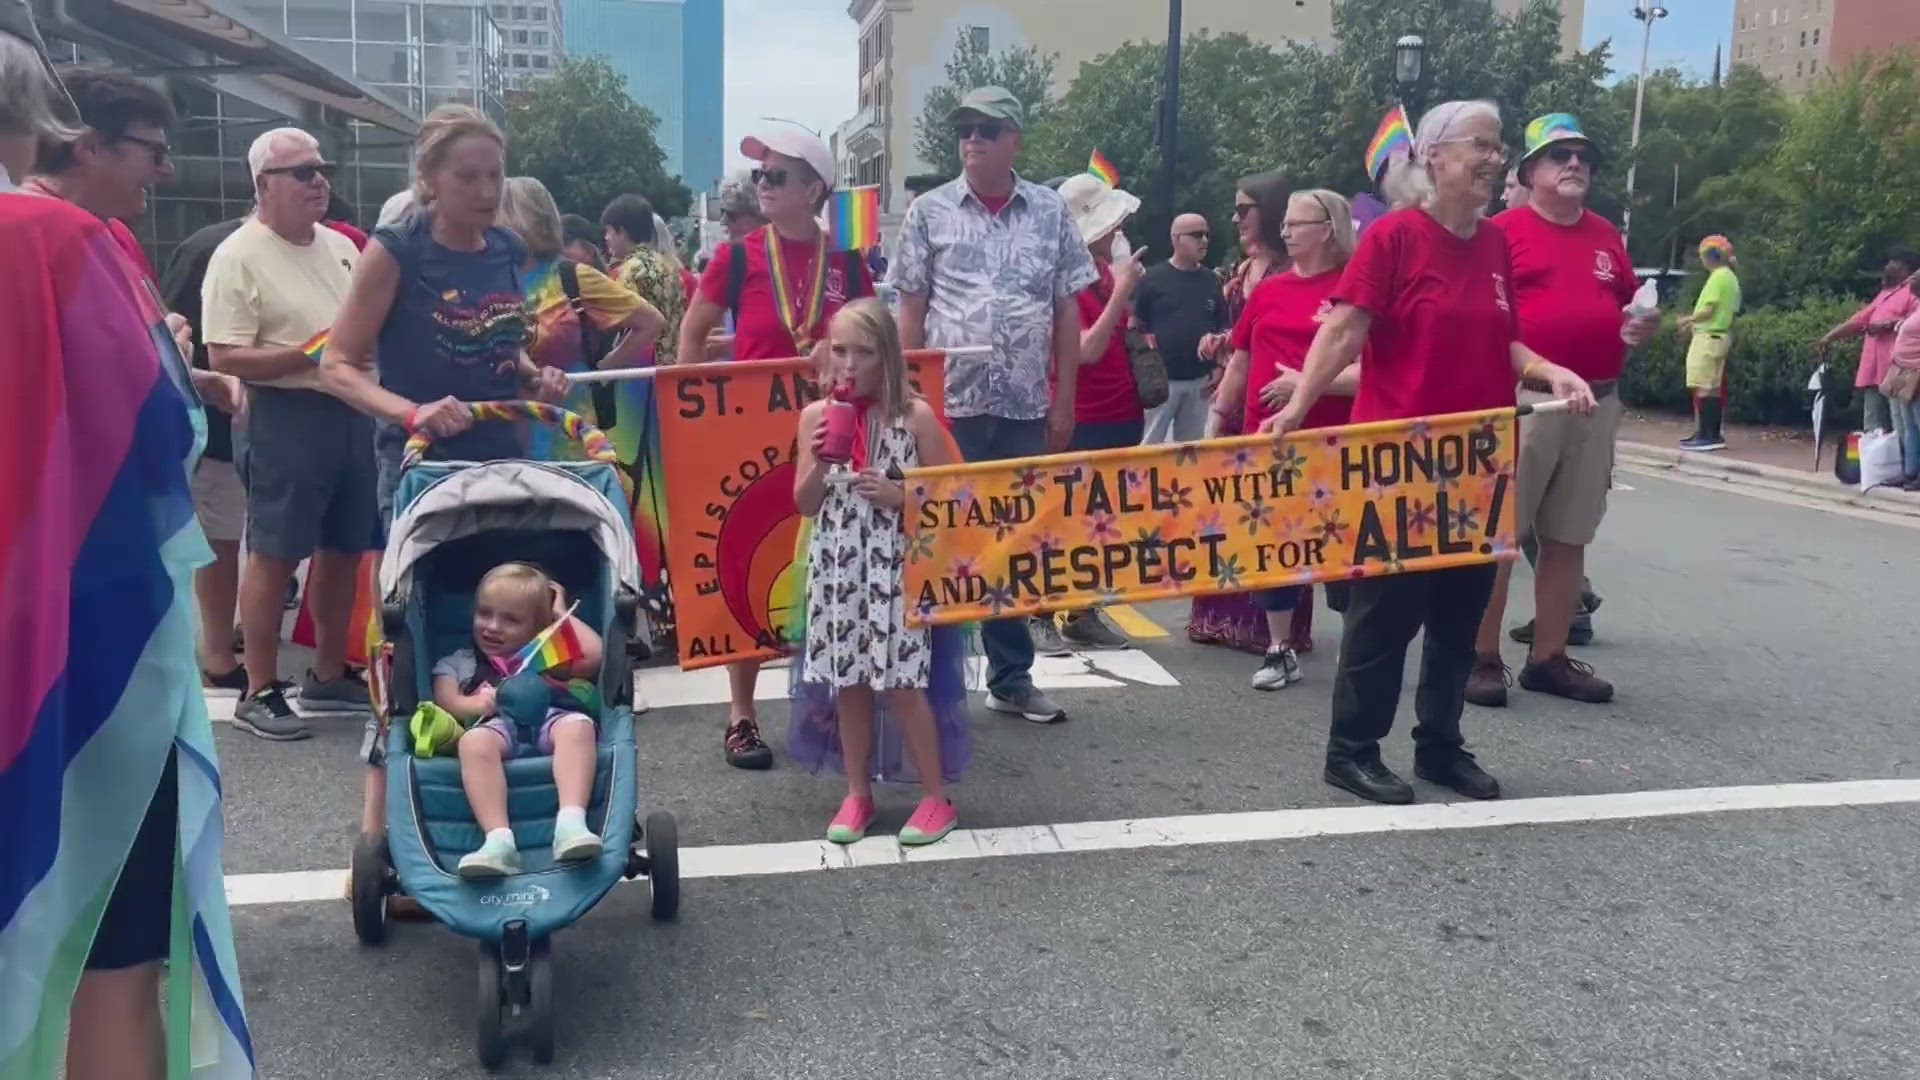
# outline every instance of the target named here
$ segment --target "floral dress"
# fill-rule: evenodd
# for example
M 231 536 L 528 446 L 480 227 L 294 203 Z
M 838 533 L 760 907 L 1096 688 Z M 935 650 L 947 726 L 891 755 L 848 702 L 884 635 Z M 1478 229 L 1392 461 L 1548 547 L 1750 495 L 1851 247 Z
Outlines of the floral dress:
M 877 506 L 856 493 L 850 485 L 830 484 L 814 522 L 807 601 L 807 636 L 802 681 L 839 687 L 868 686 L 881 690 L 926 688 L 932 664 L 928 630 L 908 630 L 903 582 L 905 539 L 899 510 Z M 869 461 L 875 470 L 910 469 L 920 465 L 916 436 L 900 420 L 875 428 Z

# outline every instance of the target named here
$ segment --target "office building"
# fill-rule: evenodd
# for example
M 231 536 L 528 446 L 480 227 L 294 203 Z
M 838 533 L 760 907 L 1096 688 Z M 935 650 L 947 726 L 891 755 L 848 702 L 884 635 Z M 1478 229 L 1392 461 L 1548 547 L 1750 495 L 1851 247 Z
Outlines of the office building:
M 1920 0 L 1735 0 L 1731 62 L 1757 68 L 1797 97 L 1830 71 L 1844 69 L 1865 54 L 1920 43 Z
M 1168 4 L 1156 0 L 850 0 L 849 15 L 860 25 L 858 113 L 836 132 L 854 182 L 881 184 L 885 209 L 897 213 L 905 207 L 904 179 L 926 169 L 914 151 L 914 121 L 928 91 L 945 81 L 944 67 L 963 34 L 989 52 L 1031 46 L 1056 57 L 1056 94 L 1067 90 L 1080 66 L 1129 42 L 1165 42 Z M 1323 0 L 1269 0 L 1260 4 L 1236 0 L 1186 0 L 1183 11 L 1183 32 L 1242 33 L 1273 46 L 1289 41 L 1325 45 L 1331 38 L 1331 6 Z M 1563 49 L 1578 48 L 1586 0 L 1561 0 Z M 1502 11 L 1519 10 L 1526 0 L 1495 0 Z M 1894 3 L 1916 3 L 1920 0 L 1887 0 Z
M 709 190 L 721 178 L 723 157 L 724 61 L 724 0 L 565 0 L 566 51 L 571 55 L 602 55 L 627 81 L 627 94 L 658 116 L 656 137 L 665 155 L 667 173 L 678 176 L 695 192 Z
M 520 89 L 557 69 L 564 54 L 564 18 L 560 0 L 519 0 L 512 3 L 490 3 L 487 9 L 500 29 L 503 41 L 502 65 L 507 89 Z

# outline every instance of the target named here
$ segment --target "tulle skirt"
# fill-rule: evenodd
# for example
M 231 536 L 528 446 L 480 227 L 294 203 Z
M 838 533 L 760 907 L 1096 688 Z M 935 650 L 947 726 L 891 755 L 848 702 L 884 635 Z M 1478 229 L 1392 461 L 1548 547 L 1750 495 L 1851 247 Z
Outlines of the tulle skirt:
M 931 663 L 926 691 L 939 742 L 943 780 L 957 781 L 970 763 L 972 752 L 966 687 L 967 632 L 964 626 L 935 626 L 930 633 Z M 796 662 L 790 666 L 790 716 L 788 728 L 788 756 L 795 766 L 816 773 L 828 768 L 844 773 L 846 768 L 841 744 L 834 687 L 803 680 L 804 665 Z M 920 779 L 907 752 L 898 720 L 881 704 L 884 692 L 875 692 L 874 748 L 869 770 L 875 780 L 913 784 Z
M 1271 643 L 1265 613 L 1253 604 L 1250 592 L 1198 596 L 1192 603 L 1187 631 L 1189 639 L 1197 644 L 1216 645 L 1256 654 L 1264 653 Z M 1312 652 L 1311 630 L 1314 604 L 1313 591 L 1310 586 L 1303 594 L 1293 613 L 1290 625 L 1290 643 L 1301 652 Z

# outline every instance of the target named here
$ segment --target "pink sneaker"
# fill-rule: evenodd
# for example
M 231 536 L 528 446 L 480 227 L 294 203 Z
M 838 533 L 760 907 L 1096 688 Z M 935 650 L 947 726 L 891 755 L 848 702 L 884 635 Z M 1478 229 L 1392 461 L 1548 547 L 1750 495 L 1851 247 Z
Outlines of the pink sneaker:
M 923 846 L 932 844 L 946 837 L 957 826 L 957 812 L 951 801 L 926 798 L 921 801 L 898 837 L 899 842 L 906 846 Z
M 875 818 L 875 808 L 873 800 L 849 795 L 845 799 L 827 831 L 827 840 L 839 844 L 851 844 L 863 838 Z

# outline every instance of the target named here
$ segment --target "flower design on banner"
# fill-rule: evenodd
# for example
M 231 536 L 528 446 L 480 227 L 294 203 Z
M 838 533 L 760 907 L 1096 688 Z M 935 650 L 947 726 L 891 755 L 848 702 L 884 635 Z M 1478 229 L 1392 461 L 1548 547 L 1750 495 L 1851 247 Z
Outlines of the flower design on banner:
M 1065 550 L 1065 544 L 1059 536 L 1049 528 L 1043 527 L 1030 539 L 1029 552 L 1039 557 L 1050 551 Z
M 1146 470 L 1128 468 L 1123 470 L 1125 475 L 1127 485 L 1130 489 L 1137 490 L 1143 489 L 1152 490 L 1152 474 Z
M 982 601 L 996 618 L 1013 605 L 1014 601 L 1011 586 L 1003 579 L 995 579 L 988 587 Z
M 1436 490 L 1443 492 L 1452 492 L 1459 488 L 1461 481 L 1459 477 L 1442 472 L 1436 468 L 1434 479 Z
M 1257 498 L 1239 503 L 1241 514 L 1238 522 L 1247 528 L 1250 536 L 1258 536 L 1261 530 L 1270 527 L 1275 507 Z
M 1234 589 L 1240 586 L 1243 569 L 1240 565 L 1239 556 L 1236 552 L 1219 559 L 1214 567 L 1212 576 L 1216 584 L 1224 589 Z
M 1189 485 L 1183 484 L 1176 476 L 1167 487 L 1160 489 L 1161 500 L 1172 505 L 1169 515 L 1173 519 L 1177 520 L 1182 510 L 1191 509 L 1193 505 L 1193 488 Z
M 916 604 L 916 610 L 920 618 L 924 622 L 930 620 L 937 606 L 932 600 L 923 598 Z
M 1319 528 L 1322 537 L 1325 541 L 1337 543 L 1345 542 L 1351 525 L 1343 519 L 1342 510 L 1337 508 L 1319 515 Z
M 1453 531 L 1456 536 L 1463 537 L 1479 529 L 1478 508 L 1471 505 L 1462 505 L 1453 513 L 1454 521 Z
M 950 488 L 947 498 L 952 501 L 963 504 L 973 503 L 975 496 L 975 489 L 971 481 L 961 481 L 956 483 Z
M 946 576 L 956 580 L 966 580 L 978 576 L 979 567 L 975 560 L 970 558 L 960 558 L 955 560 Z
M 1039 468 L 1028 467 L 1020 470 L 1010 488 L 1015 494 L 1031 494 L 1037 496 L 1044 493 L 1046 489 L 1044 473 Z
M 937 542 L 934 529 L 922 529 L 915 532 L 908 538 L 906 554 L 910 563 L 918 563 L 933 556 Z
M 1342 444 L 1341 436 L 1335 431 L 1329 431 L 1322 438 L 1322 445 L 1329 449 L 1338 449 Z
M 1274 452 L 1273 459 L 1273 467 L 1279 471 L 1279 481 L 1283 484 L 1303 477 L 1308 460 L 1293 442 L 1289 442 Z
M 1310 504 L 1317 509 L 1324 507 L 1332 502 L 1335 496 L 1333 489 L 1323 481 L 1315 483 L 1310 492 Z
M 1205 539 L 1220 539 L 1227 536 L 1228 532 L 1220 512 L 1215 510 L 1203 517 L 1198 524 L 1198 535 Z
M 994 527 L 995 539 L 999 542 L 1003 542 L 1010 536 L 1016 533 L 1019 529 L 1018 525 L 1005 521 L 997 521 Z
M 1408 514 L 1408 529 L 1411 537 L 1418 538 L 1423 536 L 1437 524 L 1436 505 L 1416 497 L 1409 503 Z
M 1412 422 L 1409 426 L 1409 437 L 1411 441 L 1420 441 L 1431 437 L 1432 431 L 1432 426 L 1426 419 L 1420 419 Z
M 1489 448 L 1493 456 L 1498 457 L 1503 441 L 1500 436 L 1499 426 L 1493 420 L 1488 420 L 1480 425 L 1476 433 Z
M 1102 544 L 1118 540 L 1121 534 L 1115 515 L 1104 511 L 1096 511 L 1088 516 L 1088 524 L 1089 536 L 1093 542 Z
M 1194 465 L 1198 462 L 1200 455 L 1200 446 L 1195 443 L 1180 443 L 1174 449 L 1174 461 L 1176 465 L 1182 467 Z
M 1226 459 L 1227 466 L 1235 473 L 1244 473 L 1252 470 L 1255 460 L 1255 454 L 1253 449 L 1244 447 L 1230 453 Z
M 1166 542 L 1159 528 L 1150 529 L 1142 527 L 1138 529 L 1134 543 L 1138 545 L 1145 551 L 1158 552 L 1165 546 Z

